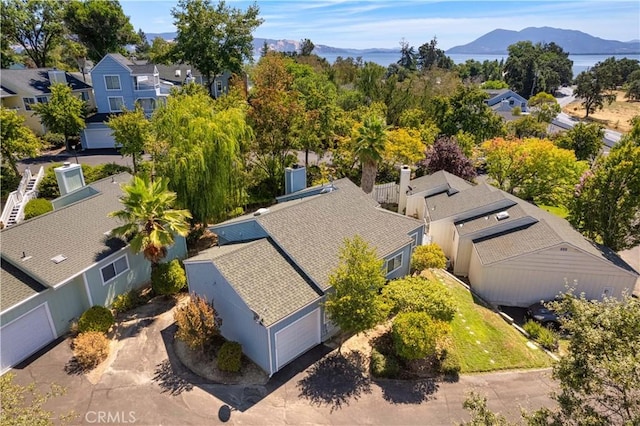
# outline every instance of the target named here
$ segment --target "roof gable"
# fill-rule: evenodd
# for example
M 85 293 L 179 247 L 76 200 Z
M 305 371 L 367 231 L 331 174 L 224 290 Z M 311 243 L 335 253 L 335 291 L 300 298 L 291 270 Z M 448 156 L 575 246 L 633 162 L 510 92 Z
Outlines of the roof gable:
M 98 74 L 102 74 L 102 68 L 109 68 L 115 65 L 128 73 L 132 73 L 132 66 L 134 66 L 133 62 L 122 55 L 118 53 L 110 53 L 106 55 L 92 68 L 91 72 L 92 76 L 94 73 Z
M 53 69 L 43 68 L 38 69 L 2 70 L 0 77 L 2 84 L 3 90 L 8 95 L 15 94 L 21 96 L 29 95 L 34 96 L 46 95 L 51 93 L 50 87 L 51 83 L 49 79 L 49 71 L 53 71 Z M 88 90 L 91 86 L 80 80 L 68 72 L 65 72 L 66 81 L 73 91 Z

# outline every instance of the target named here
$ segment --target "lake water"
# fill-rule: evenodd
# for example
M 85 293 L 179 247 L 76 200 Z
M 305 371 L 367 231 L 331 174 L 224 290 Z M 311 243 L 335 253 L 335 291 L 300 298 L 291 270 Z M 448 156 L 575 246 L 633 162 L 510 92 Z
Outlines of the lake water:
M 630 59 L 635 59 L 640 60 L 640 54 L 633 54 L 629 55 L 569 55 L 569 59 L 573 61 L 573 75 L 576 76 L 581 72 L 593 67 L 597 63 L 603 61 L 609 57 L 615 56 L 619 59 L 626 57 Z M 400 52 L 375 52 L 369 53 L 361 54 L 363 61 L 373 62 L 386 67 L 392 63 L 396 63 L 400 58 Z M 508 55 L 480 55 L 458 54 L 450 54 L 450 56 L 456 64 L 463 63 L 469 59 L 473 59 L 480 62 L 487 60 L 491 61 L 496 60 L 500 61 L 502 59 L 507 60 Z M 329 54 L 319 55 L 325 58 L 331 63 L 335 62 L 336 58 L 341 55 L 344 58 L 350 55 L 344 54 Z

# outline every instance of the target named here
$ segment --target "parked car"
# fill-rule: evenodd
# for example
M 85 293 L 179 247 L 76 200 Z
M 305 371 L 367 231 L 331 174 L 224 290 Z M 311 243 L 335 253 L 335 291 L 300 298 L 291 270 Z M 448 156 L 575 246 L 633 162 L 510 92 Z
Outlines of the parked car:
M 549 328 L 558 329 L 560 326 L 560 315 L 546 306 L 548 302 L 542 301 L 531 305 L 527 308 L 526 315 L 527 318 L 534 320 Z

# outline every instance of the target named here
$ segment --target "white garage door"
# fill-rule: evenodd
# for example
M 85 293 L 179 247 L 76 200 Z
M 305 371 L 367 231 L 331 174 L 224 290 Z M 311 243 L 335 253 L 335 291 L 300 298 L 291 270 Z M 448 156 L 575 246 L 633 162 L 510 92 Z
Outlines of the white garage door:
M 278 370 L 285 365 L 303 353 L 315 346 L 321 342 L 320 325 L 320 309 L 318 308 L 290 325 L 275 333 L 276 361 Z
M 115 148 L 115 144 L 113 136 L 111 135 L 112 131 L 110 128 L 96 128 L 94 129 L 88 128 L 84 130 L 85 149 Z
M 57 337 L 50 321 L 50 314 L 46 302 L 20 317 L 0 328 L 0 372 L 4 372 L 45 346 Z

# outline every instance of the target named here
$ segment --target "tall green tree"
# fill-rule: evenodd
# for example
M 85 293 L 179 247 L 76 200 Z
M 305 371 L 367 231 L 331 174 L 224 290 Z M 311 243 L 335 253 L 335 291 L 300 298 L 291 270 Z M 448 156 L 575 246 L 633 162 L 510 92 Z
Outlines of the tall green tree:
M 365 193 L 372 193 L 378 168 L 378 163 L 382 160 L 384 151 L 387 134 L 387 127 L 383 119 L 372 115 L 366 117 L 363 123 L 355 130 L 354 139 L 354 153 L 361 163 L 362 173 L 361 187 Z
M 573 63 L 568 57 L 570 53 L 564 52 L 561 47 L 552 42 L 543 44 L 539 43 L 534 45 L 531 41 L 521 41 L 507 47 L 509 55 L 504 66 L 505 80 L 511 88 L 524 97 L 528 98 L 540 92 L 554 93 L 560 85 L 570 83 L 572 79 L 572 67 Z
M 69 138 L 72 136 L 78 136 L 81 130 L 85 128 L 85 123 L 84 119 L 86 111 L 86 103 L 74 95 L 70 87 L 63 83 L 57 83 L 50 86 L 51 95 L 46 103 L 39 103 L 32 106 L 32 108 L 40 117 L 42 122 L 50 131 L 64 135 L 66 148 L 69 149 Z
M 418 48 L 417 61 L 417 65 L 421 71 L 427 70 L 434 67 L 445 69 L 451 69 L 455 66 L 453 60 L 445 54 L 444 50 L 437 48 L 437 38 L 435 37 L 429 42 L 422 45 Z
M 71 0 L 66 7 L 64 21 L 70 32 L 76 36 L 79 42 L 86 46 L 88 58 L 97 63 L 108 53 L 125 53 L 125 46 L 129 44 L 135 44 L 139 42 L 139 38 L 127 16 L 124 13 L 120 4 L 117 0 Z
M 400 52 L 401 56 L 397 63 L 399 66 L 409 71 L 413 71 L 417 70 L 417 55 L 415 52 L 415 48 L 409 44 L 406 40 L 402 39 L 400 43 L 401 48 Z
M 628 137 L 623 139 L 611 149 L 609 155 L 598 157 L 591 170 L 585 173 L 576 187 L 574 197 L 569 206 L 569 220 L 572 225 L 590 239 L 601 243 L 615 251 L 623 250 L 640 245 L 640 143 Z
M 230 7 L 223 1 L 214 6 L 210 0 L 179 0 L 177 7 L 172 9 L 172 14 L 177 31 L 174 48 L 175 54 L 180 60 L 190 63 L 200 71 L 207 81 L 210 95 L 214 95 L 213 86 L 214 78 L 225 71 L 240 74 L 245 60 L 251 61 L 253 57 L 252 32 L 264 21 L 258 17 L 259 7 L 255 3 L 247 8 L 244 12 L 239 9 Z
M 17 163 L 20 159 L 36 156 L 42 147 L 42 143 L 29 128 L 24 125 L 24 117 L 18 115 L 16 111 L 0 107 L 0 133 L 1 137 L 0 152 L 2 165 L 6 165 L 10 167 L 14 174 L 18 175 Z
M 611 77 L 605 70 L 607 69 L 597 68 L 597 66 L 587 71 L 581 72 L 576 78 L 576 87 L 574 91 L 574 95 L 582 100 L 582 104 L 585 109 L 585 120 L 591 114 L 604 107 L 605 103 L 610 104 L 615 100 L 615 95 L 609 91 L 614 88 Z
M 139 161 L 143 150 L 151 137 L 151 124 L 146 117 L 142 109 L 139 105 L 132 111 L 124 110 L 122 114 L 112 116 L 106 124 L 112 131 L 116 147 L 120 148 L 120 153 L 124 156 L 132 156 L 134 174 L 137 174 Z
M 151 47 L 146 35 L 140 28 L 137 33 L 138 41 L 135 47 L 135 51 L 138 58 L 142 59 L 148 57 Z
M 1 24 L 3 36 L 7 37 L 10 42 L 20 45 L 37 68 L 53 66 L 51 56 L 54 49 L 62 43 L 66 31 L 62 21 L 64 13 L 64 3 L 54 0 L 7 0 L 2 2 L 2 15 Z
M 121 200 L 123 206 L 122 210 L 111 212 L 108 216 L 116 218 L 124 224 L 113 229 L 111 234 L 128 239 L 131 248 L 135 253 L 142 252 L 145 258 L 155 265 L 159 263 L 167 254 L 167 248 L 175 243 L 175 235 L 186 236 L 189 231 L 189 220 L 192 216 L 188 210 L 176 210 L 172 208 L 176 202 L 177 198 L 176 194 L 168 189 L 168 178 L 159 178 L 152 182 L 147 178 L 134 176 L 133 181 L 122 186 L 124 194 Z
M 151 120 L 154 131 L 154 139 L 149 149 L 153 159 L 156 174 L 170 178 L 170 189 L 177 193 L 177 205 L 190 210 L 196 222 L 207 223 L 225 218 L 229 211 L 243 204 L 244 198 L 244 164 L 243 153 L 248 149 L 253 133 L 246 120 L 246 106 L 239 105 L 219 110 L 216 102 L 204 91 L 188 89 L 183 93 L 176 93 L 168 98 L 166 105 L 161 105 L 154 113 Z
M 345 239 L 340 251 L 339 264 L 329 277 L 329 281 L 334 290 L 328 295 L 325 307 L 332 320 L 343 332 L 356 334 L 370 329 L 383 320 L 388 312 L 387 308 L 379 295 L 379 291 L 383 288 L 386 280 L 383 270 L 383 261 L 378 258 L 375 249 L 371 248 L 363 238 L 357 235 L 350 239 Z
M 314 43 L 310 40 L 310 39 L 306 38 L 302 40 L 301 39 L 300 46 L 300 53 L 299 51 L 300 56 L 307 56 L 311 55 L 315 47 Z
M 602 147 L 604 135 L 604 128 L 598 123 L 590 123 L 580 122 L 559 136 L 556 141 L 556 145 L 561 148 L 573 150 L 578 160 L 587 160 L 592 163 L 600 151 Z

